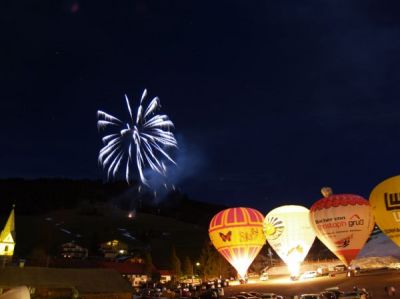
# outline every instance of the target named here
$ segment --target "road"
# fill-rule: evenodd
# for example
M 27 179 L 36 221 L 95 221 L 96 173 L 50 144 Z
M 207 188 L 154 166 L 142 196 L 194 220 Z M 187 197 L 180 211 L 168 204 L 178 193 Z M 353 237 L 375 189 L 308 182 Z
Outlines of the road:
M 355 277 L 348 277 L 344 274 L 340 274 L 335 277 L 326 276 L 300 281 L 290 281 L 288 277 L 272 278 L 270 280 L 262 282 L 261 281 L 250 283 L 243 285 L 231 286 L 225 289 L 225 296 L 231 296 L 240 292 L 255 291 L 265 293 L 270 292 L 288 297 L 307 293 L 318 293 L 327 288 L 337 286 L 343 291 L 351 291 L 355 285 L 359 288 L 365 288 L 372 294 L 374 299 L 385 298 L 387 297 L 384 291 L 384 286 L 394 286 L 398 291 L 395 297 L 400 297 L 400 271 L 395 271 L 381 270 L 379 271 L 364 273 Z

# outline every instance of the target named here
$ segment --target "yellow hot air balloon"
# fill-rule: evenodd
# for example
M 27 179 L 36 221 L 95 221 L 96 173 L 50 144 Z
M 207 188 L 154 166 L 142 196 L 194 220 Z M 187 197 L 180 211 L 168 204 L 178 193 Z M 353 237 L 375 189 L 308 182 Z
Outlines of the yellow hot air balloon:
M 264 231 L 267 241 L 288 267 L 291 276 L 298 276 L 301 264 L 304 260 L 310 249 L 315 239 L 315 232 L 311 226 L 308 209 L 304 207 L 295 205 L 285 205 L 272 210 L 266 216 L 264 222 Z
M 394 176 L 378 184 L 372 191 L 369 199 L 376 222 L 380 229 L 398 246 L 400 246 L 400 176 Z
M 218 251 L 237 271 L 240 277 L 244 277 L 249 267 L 265 243 L 263 231 L 263 223 L 264 217 L 259 211 L 249 208 L 238 207 L 224 210 L 215 215 L 210 222 L 209 231 L 210 238 L 213 244 Z
M 338 194 L 329 195 L 329 191 L 325 197 L 314 203 L 310 209 L 310 215 L 311 223 L 319 239 L 345 264 L 349 266 L 351 262 L 357 255 L 364 245 L 368 238 L 374 226 L 374 221 L 371 207 L 368 201 L 360 196 L 351 194 Z

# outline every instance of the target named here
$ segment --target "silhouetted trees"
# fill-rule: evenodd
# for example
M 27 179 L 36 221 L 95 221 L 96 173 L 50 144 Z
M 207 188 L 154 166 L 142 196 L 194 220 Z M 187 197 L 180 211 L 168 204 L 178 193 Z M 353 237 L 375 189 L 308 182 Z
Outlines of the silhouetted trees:
M 153 267 L 152 257 L 150 252 L 145 252 L 144 255 L 144 271 L 147 276 L 150 277 L 152 276 L 154 265 Z
M 191 260 L 187 255 L 184 259 L 183 266 L 183 274 L 189 276 L 193 276 L 193 264 Z
M 229 277 L 233 274 L 232 268 L 228 262 L 220 255 L 211 243 L 207 240 L 204 244 L 201 252 L 200 259 L 200 273 L 205 280 L 212 278 L 221 277 Z
M 172 247 L 170 261 L 171 270 L 173 271 L 175 279 L 179 278 L 181 275 L 181 262 L 176 253 L 176 251 L 175 247 Z

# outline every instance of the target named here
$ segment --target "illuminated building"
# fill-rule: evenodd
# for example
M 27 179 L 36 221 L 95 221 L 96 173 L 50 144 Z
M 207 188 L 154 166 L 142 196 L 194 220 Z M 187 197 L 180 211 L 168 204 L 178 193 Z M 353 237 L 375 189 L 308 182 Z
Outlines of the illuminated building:
M 128 248 L 127 244 L 118 240 L 112 240 L 102 244 L 100 249 L 103 254 L 104 254 L 104 258 L 109 259 L 114 259 L 120 256 L 126 256 L 128 252 Z
M 87 258 L 88 254 L 88 250 L 87 249 L 80 246 L 73 241 L 71 242 L 66 243 L 62 245 L 61 246 L 61 256 L 64 258 L 83 259 Z
M 16 242 L 15 220 L 14 207 L 14 205 L 6 223 L 0 235 L 0 257 L 6 257 L 11 259 L 14 253 L 14 249 Z

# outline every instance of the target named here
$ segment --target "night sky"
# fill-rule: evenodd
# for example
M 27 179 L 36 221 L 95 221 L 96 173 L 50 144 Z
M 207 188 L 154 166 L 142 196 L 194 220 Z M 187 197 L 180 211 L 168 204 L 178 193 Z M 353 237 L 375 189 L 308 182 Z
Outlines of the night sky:
M 175 184 L 192 198 L 217 203 L 255 207 L 265 212 L 281 204 L 301 204 L 308 207 L 321 196 L 319 191 L 322 186 L 331 186 L 336 193 L 355 193 L 367 197 L 374 186 L 382 180 L 400 173 L 400 1 L 244 1 L 194 1 L 146 0 L 130 1 L 7 0 L 0 3 L 0 76 L 1 118 L 0 177 L 57 177 L 101 179 L 105 176 L 96 159 L 102 142 L 96 126 L 96 110 L 101 109 L 124 119 L 128 117 L 123 96 L 127 93 L 136 107 L 143 89 L 147 87 L 150 97 L 159 96 L 164 111 L 173 120 L 180 147 L 177 159 L 180 163 L 175 175 Z

